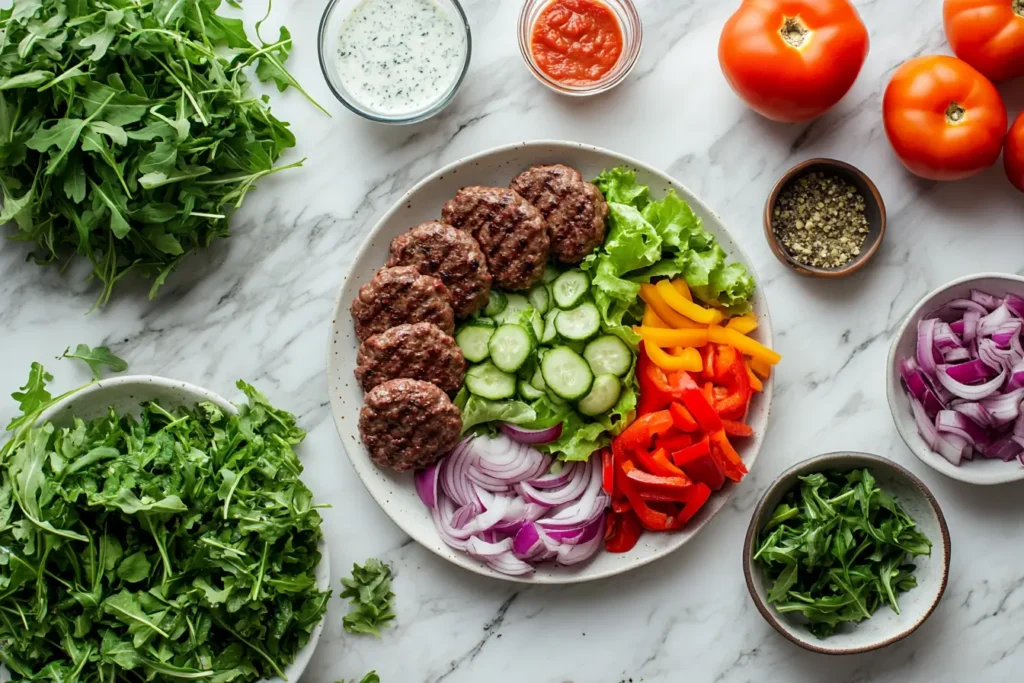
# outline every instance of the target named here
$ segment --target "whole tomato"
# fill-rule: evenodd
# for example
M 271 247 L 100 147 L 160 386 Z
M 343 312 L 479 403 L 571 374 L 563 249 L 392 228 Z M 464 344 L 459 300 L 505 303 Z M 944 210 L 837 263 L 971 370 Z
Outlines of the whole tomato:
M 1000 81 L 1024 75 L 1024 0 L 944 0 L 944 22 L 947 39 L 957 56 L 967 62 L 993 81 Z
M 946 56 L 924 56 L 907 61 L 896 71 L 886 89 L 883 102 L 884 125 L 889 140 L 898 158 L 914 174 L 933 180 L 954 180 L 968 177 L 993 165 L 999 156 L 1008 120 L 1005 106 L 995 86 L 982 74 L 962 60 Z
M 848 0 L 743 0 L 741 5 L 725 24 L 719 43 L 719 58 L 722 70 L 731 87 L 751 108 L 770 119 L 786 122 L 800 122 L 816 118 L 834 106 L 848 91 L 855 81 L 865 61 L 869 47 L 868 33 L 856 10 Z
M 1016 120 L 1006 137 L 1004 152 L 1004 162 L 1007 175 L 1011 182 L 1024 193 L 1024 112 Z

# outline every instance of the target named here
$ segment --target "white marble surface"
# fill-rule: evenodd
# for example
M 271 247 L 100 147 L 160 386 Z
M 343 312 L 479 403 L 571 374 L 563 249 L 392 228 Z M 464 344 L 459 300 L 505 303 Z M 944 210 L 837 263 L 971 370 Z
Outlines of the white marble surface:
M 85 316 L 97 292 L 73 272 L 63 275 L 24 262 L 24 245 L 5 242 L 0 250 L 0 389 L 6 394 L 22 383 L 31 360 L 45 361 L 63 388 L 85 378 L 79 369 L 53 359 L 68 345 L 105 343 L 130 361 L 132 370 L 188 380 L 230 396 L 237 377 L 253 381 L 279 404 L 296 411 L 311 434 L 304 448 L 308 478 L 319 499 L 334 505 L 325 515 L 336 581 L 351 562 L 378 555 L 396 566 L 397 624 L 379 640 L 342 634 L 343 603 L 333 600 L 322 642 L 304 681 L 318 683 L 358 677 L 374 667 L 386 683 L 696 681 L 744 682 L 1020 681 L 1024 603 L 1024 548 L 1020 541 L 1024 486 L 980 489 L 947 480 L 915 460 L 897 436 L 884 401 L 884 356 L 898 321 L 926 291 L 954 277 L 985 269 L 1024 273 L 1024 195 L 1012 191 L 999 166 L 968 182 L 942 186 L 908 177 L 889 151 L 880 123 L 880 99 L 887 77 L 903 59 L 945 50 L 940 0 L 856 0 L 871 31 L 872 51 L 854 89 L 834 111 L 809 126 L 772 125 L 744 109 L 725 84 L 715 58 L 718 32 L 736 0 L 641 0 L 647 42 L 636 70 L 625 84 L 599 100 L 563 100 L 534 81 L 521 62 L 514 35 L 518 1 L 472 0 L 466 6 L 474 34 L 473 64 L 460 94 L 444 115 L 416 127 L 390 128 L 364 123 L 331 99 L 317 66 L 315 33 L 324 0 L 275 3 L 272 21 L 288 23 L 297 43 L 289 68 L 335 115 L 329 119 L 291 93 L 275 97 L 275 112 L 293 122 L 306 167 L 262 183 L 235 220 L 234 237 L 186 265 L 154 303 L 145 300 L 146 287 L 122 289 L 109 309 Z M 781 354 L 773 423 L 761 459 L 733 502 L 695 541 L 673 556 L 620 578 L 569 588 L 529 588 L 487 580 L 445 564 L 404 537 L 367 496 L 339 445 L 328 410 L 324 375 L 328 317 L 347 264 L 373 219 L 416 180 L 446 162 L 495 145 L 535 138 L 571 139 L 614 149 L 672 173 L 716 209 L 753 256 L 771 306 Z M 911 638 L 882 651 L 838 660 L 801 651 L 771 630 L 754 609 L 743 584 L 739 548 L 753 505 L 768 482 L 788 465 L 813 454 L 842 448 L 891 456 L 923 477 L 943 504 L 952 535 L 953 565 L 947 594 L 932 618 Z M 889 207 L 889 233 L 875 263 L 850 280 L 826 282 L 798 278 L 778 265 L 763 241 L 760 214 L 769 187 L 787 167 L 817 154 L 838 157 L 863 168 L 879 184 Z M 1003 89 L 1014 114 L 1024 106 L 1024 83 Z M 252 20 L 264 11 L 258 2 L 246 8 Z M 3 402 L 4 422 L 13 405 Z

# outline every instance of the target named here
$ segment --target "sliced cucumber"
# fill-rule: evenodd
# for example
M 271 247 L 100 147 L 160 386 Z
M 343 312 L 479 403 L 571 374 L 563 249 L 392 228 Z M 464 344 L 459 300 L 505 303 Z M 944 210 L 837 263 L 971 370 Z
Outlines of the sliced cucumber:
M 546 392 L 547 397 L 554 405 L 559 406 L 568 405 L 568 401 L 567 401 L 556 394 L 549 388 Z
M 557 337 L 557 331 L 555 327 L 555 320 L 560 312 L 558 308 L 550 309 L 545 316 L 545 323 L 543 331 L 540 337 L 540 341 L 543 345 L 551 342 Z
M 542 284 L 535 287 L 528 292 L 528 299 L 533 307 L 542 315 L 548 312 L 551 306 L 551 297 L 546 287 Z
M 595 375 L 612 374 L 618 376 L 626 375 L 632 365 L 633 355 L 629 347 L 618 337 L 611 335 L 606 335 L 597 338 L 588 344 L 583 352 L 583 356 L 588 362 Z
M 529 401 L 533 401 L 538 399 L 545 395 L 545 392 L 534 387 L 528 382 L 520 380 L 518 385 L 519 395 Z
M 468 326 L 484 327 L 493 329 L 496 325 L 494 319 L 487 317 L 477 317 L 469 320 L 463 325 Z
M 557 279 L 562 272 L 558 269 L 552 266 L 548 265 L 545 270 L 543 275 L 542 282 L 547 285 Z
M 503 312 L 507 304 L 507 298 L 505 294 L 496 290 L 492 290 L 486 306 L 484 310 L 485 315 L 490 316 L 496 316 Z
M 501 323 L 513 323 L 518 321 L 520 314 L 533 307 L 525 296 L 518 294 L 506 294 L 506 305 L 502 312 L 495 316 L 496 320 Z
M 589 393 L 577 403 L 578 410 L 583 414 L 589 416 L 595 416 L 605 413 L 613 408 L 617 402 L 621 392 L 621 382 L 615 374 L 603 374 L 596 377 Z
M 500 370 L 511 373 L 523 366 L 535 348 L 535 342 L 529 331 L 519 324 L 505 324 L 498 327 L 488 341 L 489 354 L 494 365 Z
M 566 340 L 562 340 L 562 345 L 572 350 L 577 354 L 581 355 L 585 349 L 586 344 L 584 341 Z
M 481 364 L 472 366 L 466 373 L 465 386 L 470 392 L 485 399 L 494 400 L 509 398 L 515 395 L 516 389 L 516 376 L 500 371 L 492 362 L 488 361 Z
M 538 313 L 536 309 L 530 309 L 524 314 L 529 320 L 535 339 L 539 341 L 543 335 L 544 329 L 544 320 L 540 313 Z
M 544 380 L 550 390 L 560 397 L 569 400 L 577 400 L 587 395 L 593 382 L 593 375 L 585 359 L 574 351 L 567 347 L 556 347 L 546 353 L 541 363 L 541 368 Z
M 585 302 L 570 310 L 562 310 L 556 318 L 554 324 L 558 334 L 566 339 L 580 341 L 588 339 L 599 333 L 601 320 L 600 314 L 596 306 L 589 302 Z
M 540 366 L 538 366 L 535 371 L 529 383 L 536 389 L 543 392 L 547 392 L 547 386 L 544 381 Z
M 480 325 L 469 324 L 457 332 L 455 339 L 466 360 L 473 363 L 481 362 L 487 359 L 489 355 L 488 343 L 494 333 L 494 328 Z
M 563 309 L 571 308 L 577 305 L 590 288 L 590 280 L 586 273 L 575 268 L 562 274 L 552 282 L 552 291 L 556 304 Z

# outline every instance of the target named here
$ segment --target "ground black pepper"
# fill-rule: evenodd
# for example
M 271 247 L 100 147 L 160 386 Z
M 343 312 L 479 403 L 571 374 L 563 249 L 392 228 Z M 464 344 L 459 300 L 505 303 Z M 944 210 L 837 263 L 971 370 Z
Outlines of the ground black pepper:
M 822 268 L 839 268 L 849 263 L 859 255 L 869 231 L 865 200 L 856 187 L 840 176 L 812 171 L 792 180 L 781 190 L 773 211 L 772 228 L 779 242 L 794 259 L 801 264 Z

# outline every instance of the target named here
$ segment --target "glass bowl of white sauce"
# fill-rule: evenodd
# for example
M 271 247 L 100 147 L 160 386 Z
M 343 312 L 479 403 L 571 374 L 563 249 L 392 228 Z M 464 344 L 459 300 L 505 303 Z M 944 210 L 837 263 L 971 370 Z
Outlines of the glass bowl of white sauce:
M 471 33 L 465 13 L 457 0 L 330 0 L 319 26 L 319 56 L 321 68 L 328 85 L 339 101 L 356 114 L 375 122 L 400 124 L 413 123 L 427 119 L 440 111 L 453 99 L 467 72 L 471 54 Z

